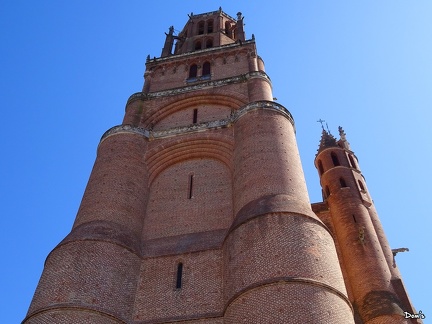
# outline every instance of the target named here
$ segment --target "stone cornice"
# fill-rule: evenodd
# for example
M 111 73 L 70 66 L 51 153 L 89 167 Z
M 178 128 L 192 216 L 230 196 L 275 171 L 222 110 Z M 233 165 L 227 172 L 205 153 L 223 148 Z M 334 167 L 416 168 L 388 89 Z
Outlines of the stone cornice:
M 137 134 L 145 137 L 150 140 L 186 134 L 190 133 L 203 132 L 209 130 L 231 127 L 236 121 L 244 115 L 254 110 L 263 109 L 276 111 L 286 117 L 291 123 L 295 127 L 293 118 L 290 112 L 283 106 L 275 102 L 269 101 L 257 101 L 248 104 L 233 112 L 228 118 L 196 124 L 171 128 L 163 130 L 155 130 L 136 127 L 129 125 L 121 125 L 113 127 L 104 133 L 101 139 L 101 142 L 109 136 L 120 133 L 128 133 Z
M 226 52 L 228 49 L 233 48 L 242 47 L 251 44 L 255 44 L 255 39 L 251 39 L 244 42 L 228 44 L 210 48 L 198 50 L 181 54 L 177 54 L 165 57 L 161 57 L 157 58 L 149 59 L 146 62 L 146 66 L 152 66 L 152 65 L 171 61 L 181 59 L 187 58 L 189 57 L 200 56 L 206 53 L 215 52 L 219 52 L 221 51 Z
M 143 100 L 141 101 L 149 100 L 166 96 L 170 96 L 195 91 L 202 90 L 208 88 L 212 88 L 225 86 L 231 84 L 245 82 L 250 79 L 255 78 L 262 78 L 271 84 L 271 81 L 269 77 L 265 72 L 259 71 L 256 71 L 236 76 L 223 79 L 206 81 L 207 82 L 201 82 L 186 86 L 182 87 L 176 88 L 155 92 L 147 93 L 140 92 L 133 94 L 129 97 L 127 102 L 126 107 L 131 103 L 137 100 Z

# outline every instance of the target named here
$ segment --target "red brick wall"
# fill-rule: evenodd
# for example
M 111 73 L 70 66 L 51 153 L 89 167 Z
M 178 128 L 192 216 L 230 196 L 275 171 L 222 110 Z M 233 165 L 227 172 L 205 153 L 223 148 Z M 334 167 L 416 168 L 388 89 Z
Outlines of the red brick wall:
M 143 239 L 150 239 L 169 236 L 228 228 L 232 221 L 232 195 L 231 172 L 225 164 L 217 160 L 203 157 L 183 161 L 175 164 L 162 171 L 151 183 L 149 199 L 144 225 Z M 189 199 L 190 189 L 190 179 L 192 175 L 192 197 Z
M 247 203 L 263 196 L 279 194 L 285 194 L 291 197 L 296 204 L 304 204 L 305 209 L 310 211 L 310 204 L 307 192 L 305 181 L 296 143 L 293 127 L 288 119 L 277 112 L 266 110 L 256 110 L 244 115 L 235 123 L 234 182 L 234 210 L 235 214 Z
M 200 103 L 198 102 L 189 106 L 184 109 L 177 111 L 175 111 L 171 114 L 167 116 L 153 127 L 154 130 L 161 130 L 169 128 L 182 126 L 189 125 L 193 124 L 194 109 L 197 109 L 197 122 L 195 123 L 200 123 L 230 118 L 229 117 L 231 113 L 231 108 L 217 103 L 210 103 L 206 102 Z
M 46 262 L 44 271 L 29 310 L 28 315 L 47 308 L 53 308 L 54 314 L 58 308 L 67 308 L 72 306 L 90 310 L 90 313 L 97 312 L 107 313 L 118 319 L 126 320 L 131 316 L 140 263 L 139 256 L 118 245 L 107 242 L 90 240 L 76 241 L 61 245 L 54 249 L 48 257 Z M 75 323 L 76 312 L 70 312 L 70 318 L 64 322 Z M 42 318 L 49 315 L 41 314 Z
M 145 259 L 142 261 L 138 286 L 138 290 L 135 300 L 133 320 L 137 322 L 152 323 L 161 323 L 176 319 L 216 317 L 223 315 L 222 288 L 222 264 L 221 260 L 222 256 L 220 250 L 209 250 L 201 252 Z M 176 289 L 177 266 L 179 262 L 183 263 L 182 285 L 180 289 Z M 207 321 L 211 323 L 217 323 L 221 320 Z
M 331 323 L 342 324 L 353 323 L 351 317 L 351 310 L 348 304 L 341 301 L 340 296 L 328 291 L 323 291 L 320 286 L 310 285 L 305 285 L 301 283 L 296 283 L 278 282 L 280 283 L 271 284 L 251 290 L 235 299 L 225 313 L 224 324 L 251 323 L 270 323 L 275 324 L 298 323 Z
M 99 145 L 97 158 L 88 183 L 74 224 L 74 228 L 84 223 L 99 220 L 114 222 L 124 226 L 134 235 L 141 235 L 143 213 L 146 205 L 148 192 L 147 181 L 147 168 L 144 162 L 144 154 L 147 144 L 147 140 L 140 135 L 130 134 L 116 134 L 107 138 Z

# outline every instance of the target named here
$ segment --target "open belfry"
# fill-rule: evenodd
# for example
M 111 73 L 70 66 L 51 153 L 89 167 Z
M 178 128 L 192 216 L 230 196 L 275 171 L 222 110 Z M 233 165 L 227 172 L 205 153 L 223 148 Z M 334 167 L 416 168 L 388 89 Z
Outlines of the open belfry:
M 71 232 L 47 257 L 44 269 L 24 323 L 313 323 L 369 324 L 422 323 L 416 319 L 405 319 L 404 312 L 415 313 L 394 260 L 394 253 L 388 243 L 356 158 L 348 143 L 343 129 L 339 128 L 339 140 L 323 128 L 315 163 L 323 191 L 323 202 L 310 204 L 297 146 L 293 116 L 285 107 L 274 101 L 271 82 L 258 55 L 254 37 L 246 38 L 242 14 L 233 17 L 220 10 L 190 16 L 182 31 L 175 35 L 173 26 L 169 29 L 160 57 L 147 57 L 143 91 L 129 96 L 123 123 L 110 129 L 103 135 L 97 150 L 97 157 Z

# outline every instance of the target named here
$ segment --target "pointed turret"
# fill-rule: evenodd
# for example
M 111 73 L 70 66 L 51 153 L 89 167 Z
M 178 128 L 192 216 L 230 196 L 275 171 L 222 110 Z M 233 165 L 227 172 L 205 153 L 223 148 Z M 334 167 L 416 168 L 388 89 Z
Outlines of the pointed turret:
M 323 128 L 318 150 L 317 154 L 323 150 L 327 148 L 334 147 L 338 147 L 337 142 L 335 137 Z
M 321 203 L 318 215 L 323 219 L 332 231 L 335 239 L 340 261 L 349 295 L 355 313 L 356 323 L 412 323 L 404 318 L 404 311 L 414 312 L 409 300 L 397 269 L 393 261 L 392 252 L 387 241 L 366 184 L 365 179 L 360 170 L 357 159 L 350 147 L 343 129 L 339 127 L 340 140 L 335 139 L 328 131 L 323 129 L 319 147 L 314 164 L 318 170 L 326 204 L 328 211 L 323 211 Z

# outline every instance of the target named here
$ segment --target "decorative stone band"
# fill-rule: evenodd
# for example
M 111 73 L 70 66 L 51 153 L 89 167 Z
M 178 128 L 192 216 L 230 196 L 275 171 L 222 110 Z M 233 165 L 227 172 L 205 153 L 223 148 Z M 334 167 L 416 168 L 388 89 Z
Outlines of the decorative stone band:
M 232 112 L 229 118 L 184 126 L 171 128 L 164 130 L 155 130 L 136 127 L 129 125 L 121 125 L 113 127 L 104 133 L 101 139 L 101 142 L 109 136 L 120 133 L 131 133 L 141 135 L 151 140 L 185 134 L 230 127 L 240 118 L 249 112 L 260 109 L 271 110 L 278 112 L 287 118 L 295 128 L 293 117 L 290 112 L 284 107 L 276 102 L 268 101 L 257 101 L 248 104 L 235 111 Z
M 221 87 L 226 85 L 245 82 L 250 79 L 255 78 L 262 78 L 271 84 L 271 81 L 269 77 L 265 72 L 259 71 L 255 71 L 244 74 L 236 76 L 223 79 L 217 80 L 208 81 L 182 87 L 166 90 L 155 92 L 151 92 L 147 94 L 140 92 L 133 94 L 129 97 L 127 102 L 126 107 L 131 103 L 137 100 L 141 100 L 143 101 L 168 96 L 176 95 L 189 92 L 201 90 L 209 88 Z

